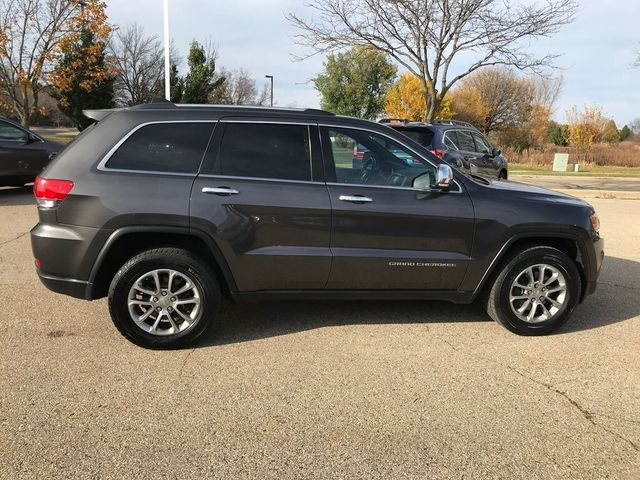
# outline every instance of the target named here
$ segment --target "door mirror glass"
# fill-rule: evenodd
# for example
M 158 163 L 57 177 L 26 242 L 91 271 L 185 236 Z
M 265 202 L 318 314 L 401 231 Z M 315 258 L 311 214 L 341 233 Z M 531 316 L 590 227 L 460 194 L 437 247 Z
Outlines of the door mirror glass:
M 436 187 L 444 190 L 448 189 L 451 185 L 453 181 L 453 172 L 450 166 L 446 164 L 439 164 L 436 177 Z

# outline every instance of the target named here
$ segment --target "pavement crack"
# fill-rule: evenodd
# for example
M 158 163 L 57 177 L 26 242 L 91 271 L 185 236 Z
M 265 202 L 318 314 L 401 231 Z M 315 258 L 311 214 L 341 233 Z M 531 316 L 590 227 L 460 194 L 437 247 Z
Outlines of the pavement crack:
M 184 369 L 191 355 L 194 353 L 195 349 L 195 347 L 188 352 L 183 361 L 179 371 L 178 374 L 179 377 L 181 377 Z
M 640 287 L 638 287 L 627 285 L 614 283 L 606 282 L 599 282 L 603 285 L 612 286 L 612 287 L 621 288 L 638 291 L 639 289 L 640 291 Z
M 594 417 L 603 415 L 597 415 L 590 411 L 573 398 L 565 391 L 559 389 L 552 385 L 529 376 L 509 365 L 504 365 L 510 370 L 522 377 L 534 383 L 542 386 L 554 393 L 562 397 L 571 405 L 582 414 L 582 416 L 594 426 L 627 443 L 636 451 L 640 451 L 640 447 L 636 443 L 614 431 L 597 422 Z
M 11 239 L 0 242 L 0 246 L 3 246 L 20 239 L 29 233 L 29 231 L 26 231 Z

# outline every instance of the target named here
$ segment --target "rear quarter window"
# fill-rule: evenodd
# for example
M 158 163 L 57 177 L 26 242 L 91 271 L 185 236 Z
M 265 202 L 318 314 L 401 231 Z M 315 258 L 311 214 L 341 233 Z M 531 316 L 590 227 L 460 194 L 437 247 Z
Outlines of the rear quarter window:
M 109 169 L 196 174 L 198 170 L 208 144 L 213 128 L 213 123 L 163 123 L 143 126 L 130 135 L 108 160 L 105 167 Z

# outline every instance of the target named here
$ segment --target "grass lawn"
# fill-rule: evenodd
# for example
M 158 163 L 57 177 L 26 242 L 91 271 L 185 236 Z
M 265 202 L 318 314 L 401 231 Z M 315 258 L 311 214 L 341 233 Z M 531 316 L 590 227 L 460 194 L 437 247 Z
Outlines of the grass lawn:
M 511 164 L 509 167 L 510 174 L 525 174 L 542 175 L 565 176 L 590 176 L 613 177 L 640 177 L 640 168 L 612 167 L 601 167 L 597 166 L 589 167 L 581 167 L 581 171 L 576 173 L 572 172 L 556 172 L 552 171 L 551 167 L 546 167 L 515 164 Z
M 43 138 L 49 141 L 57 142 L 65 145 L 69 143 L 74 139 L 76 138 L 76 135 L 44 135 Z

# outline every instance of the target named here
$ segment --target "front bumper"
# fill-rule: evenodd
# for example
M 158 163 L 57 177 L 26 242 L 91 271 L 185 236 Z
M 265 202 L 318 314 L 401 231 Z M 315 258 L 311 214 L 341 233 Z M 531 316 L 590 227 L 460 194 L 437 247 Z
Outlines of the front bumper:
M 604 260 L 605 253 L 604 252 L 604 239 L 600 237 L 592 242 L 592 247 L 588 255 L 588 265 L 585 266 L 585 285 L 583 298 L 594 293 L 597 287 L 597 282 Z

